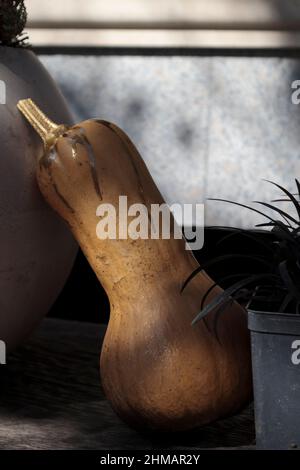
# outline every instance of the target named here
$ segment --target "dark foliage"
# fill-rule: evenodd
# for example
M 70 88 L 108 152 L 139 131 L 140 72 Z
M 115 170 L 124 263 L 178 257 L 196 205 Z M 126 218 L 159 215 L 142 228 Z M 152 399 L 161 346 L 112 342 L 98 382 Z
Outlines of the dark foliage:
M 26 24 L 27 18 L 27 14 L 25 6 L 23 0 L 0 0 L 0 45 L 10 46 L 14 46 L 23 47 L 27 45 L 27 35 L 23 31 Z
M 227 273 L 224 278 L 219 280 L 218 284 L 224 288 L 223 292 L 215 297 L 211 302 L 205 304 L 206 298 L 215 286 L 212 286 L 202 302 L 202 309 L 194 319 L 193 324 L 202 319 L 213 310 L 217 312 L 217 317 L 225 310 L 224 306 L 235 299 L 246 306 L 254 300 L 259 309 L 284 313 L 300 313 L 300 182 L 296 180 L 297 193 L 293 194 L 283 187 L 275 183 L 268 181 L 284 193 L 284 198 L 275 200 L 269 203 L 254 200 L 255 204 L 272 210 L 275 216 L 271 216 L 256 208 L 233 201 L 217 199 L 212 200 L 230 203 L 246 208 L 263 216 L 267 220 L 257 225 L 254 230 L 231 229 L 231 233 L 227 234 L 219 241 L 219 245 L 237 234 L 245 238 L 245 246 L 249 241 L 257 243 L 257 253 L 248 254 L 231 252 L 228 254 L 219 256 L 203 264 L 191 274 L 182 286 L 182 292 L 188 283 L 202 270 L 221 263 L 223 272 Z M 233 261 L 237 259 L 240 261 L 239 266 L 243 265 L 248 256 L 254 264 L 250 272 L 233 270 Z M 291 203 L 295 209 L 296 217 L 278 206 L 278 203 L 283 201 Z M 267 228 L 273 238 L 267 243 L 261 236 L 261 232 L 265 233 Z

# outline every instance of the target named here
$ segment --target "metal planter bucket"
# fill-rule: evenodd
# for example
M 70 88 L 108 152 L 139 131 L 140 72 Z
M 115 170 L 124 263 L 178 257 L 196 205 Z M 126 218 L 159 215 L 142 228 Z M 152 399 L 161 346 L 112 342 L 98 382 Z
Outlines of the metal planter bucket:
M 251 340 L 255 411 L 256 441 L 258 449 L 291 449 L 300 448 L 300 315 L 260 312 L 249 310 L 248 326 L 251 331 Z

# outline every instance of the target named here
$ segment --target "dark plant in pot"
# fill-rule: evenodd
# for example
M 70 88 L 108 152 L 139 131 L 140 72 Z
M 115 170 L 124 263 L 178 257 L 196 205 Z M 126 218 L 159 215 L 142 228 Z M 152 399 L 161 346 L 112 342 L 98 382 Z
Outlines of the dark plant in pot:
M 296 194 L 292 193 L 280 185 L 273 183 L 284 195 L 268 203 L 256 201 L 254 207 L 227 200 L 213 199 L 238 205 L 258 213 L 266 219 L 252 230 L 233 229 L 219 241 L 224 242 L 230 238 L 244 236 L 244 247 L 251 241 L 251 246 L 257 242 L 257 253 L 248 254 L 251 261 L 250 266 L 246 251 L 242 253 L 233 252 L 212 259 L 193 272 L 183 287 L 204 268 L 210 275 L 210 268 L 222 265 L 223 279 L 215 278 L 225 290 L 210 302 L 208 293 L 202 304 L 202 309 L 192 323 L 202 320 L 206 323 L 206 318 L 212 311 L 217 312 L 216 319 L 226 311 L 225 307 L 235 299 L 248 309 L 248 325 L 251 332 L 251 340 L 255 411 L 256 444 L 259 449 L 291 449 L 300 448 L 300 233 L 300 183 L 296 180 Z M 261 236 L 267 232 L 271 236 L 267 239 Z M 290 208 L 281 206 L 290 203 Z M 251 269 L 244 269 L 248 263 Z M 218 322 L 214 324 L 217 333 Z M 266 212 L 260 207 L 267 208 Z M 239 271 L 238 266 L 244 267 Z

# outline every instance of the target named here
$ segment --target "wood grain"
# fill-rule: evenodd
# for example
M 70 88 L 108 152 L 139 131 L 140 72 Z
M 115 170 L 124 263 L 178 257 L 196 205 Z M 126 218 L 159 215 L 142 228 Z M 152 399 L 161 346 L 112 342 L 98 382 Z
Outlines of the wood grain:
M 0 392 L 0 449 L 87 449 L 106 450 L 163 449 L 182 450 L 206 448 L 251 446 L 254 440 L 253 411 L 250 407 L 233 417 L 188 433 L 158 436 L 139 434 L 122 423 L 115 414 L 106 400 L 100 385 L 98 362 L 100 350 L 106 326 L 53 319 L 46 319 L 33 337 L 23 347 L 7 357 L 7 365 L 1 365 Z

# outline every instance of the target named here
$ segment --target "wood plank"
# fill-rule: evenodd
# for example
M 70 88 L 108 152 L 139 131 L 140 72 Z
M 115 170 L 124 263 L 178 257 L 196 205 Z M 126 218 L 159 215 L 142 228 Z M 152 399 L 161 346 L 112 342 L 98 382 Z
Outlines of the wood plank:
M 116 29 L 28 29 L 30 42 L 35 46 L 59 46 L 74 47 L 78 46 L 87 47 L 150 47 L 157 48 L 161 47 L 210 48 L 233 48 L 237 49 L 254 48 L 300 48 L 300 32 L 272 31 L 212 30 L 160 30 Z
M 90 0 L 86 2 L 79 0 L 51 0 L 51 5 L 49 9 L 49 2 L 42 2 L 38 0 L 26 0 L 29 19 L 29 27 L 79 27 L 107 27 L 112 29 L 129 27 L 134 28 L 166 28 L 231 29 L 300 29 L 300 11 L 297 3 L 293 0 L 250 0 L 197 0 L 109 0 Z
M 300 9 L 293 0 L 282 2 L 275 0 L 251 0 L 251 7 L 248 0 L 158 0 L 90 0 L 86 3 L 79 0 L 52 0 L 50 9 L 48 3 L 37 0 L 27 0 L 28 16 L 28 29 L 33 46 L 65 46 L 106 47 L 186 47 L 227 48 L 297 48 L 300 44 Z
M 142 436 L 121 422 L 112 410 L 104 395 L 100 385 L 98 368 L 99 354 L 105 331 L 105 326 L 52 319 L 46 319 L 32 338 L 22 347 L 8 357 L 7 365 L 1 365 L 0 394 L 0 449 L 86 449 L 107 450 L 120 449 L 125 450 L 163 448 L 177 450 L 200 449 L 205 448 L 250 446 L 253 442 L 254 437 L 253 420 L 253 412 L 251 406 L 238 415 L 191 432 L 182 434 L 159 436 L 154 435 Z

